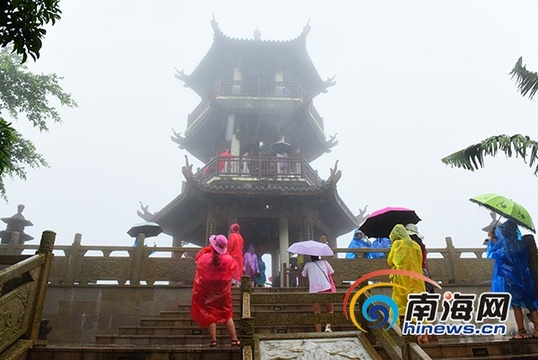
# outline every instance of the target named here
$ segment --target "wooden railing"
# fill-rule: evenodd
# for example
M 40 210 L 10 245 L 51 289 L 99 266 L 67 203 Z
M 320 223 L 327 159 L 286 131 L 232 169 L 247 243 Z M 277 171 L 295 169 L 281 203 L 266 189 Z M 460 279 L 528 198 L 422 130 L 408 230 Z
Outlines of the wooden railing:
M 216 99 L 224 99 L 255 98 L 278 101 L 287 99 L 297 101 L 308 104 L 308 113 L 323 130 L 323 120 L 312 104 L 305 91 L 299 83 L 270 81 L 272 82 L 252 81 L 219 81 L 214 85 L 209 93 L 188 116 L 187 129 L 189 129 L 210 107 L 212 101 Z
M 221 178 L 268 179 L 305 180 L 305 185 L 318 186 L 321 184 L 321 180 L 317 174 L 312 168 L 304 159 L 297 157 L 281 157 L 261 156 L 235 156 L 217 157 L 213 159 L 194 176 L 199 179 L 205 182 L 215 178 L 217 176 Z
M 0 255 L 0 359 L 17 359 L 38 340 L 44 301 L 53 258 L 52 251 L 56 234 L 51 231 L 45 231 L 42 235 L 41 242 L 35 255 Z
M 255 81 L 219 81 L 213 88 L 212 90 L 215 97 L 226 96 L 264 97 L 265 98 L 299 98 L 303 100 L 306 95 L 302 89 L 297 83 L 285 82 L 277 82 L 273 81 L 269 82 Z

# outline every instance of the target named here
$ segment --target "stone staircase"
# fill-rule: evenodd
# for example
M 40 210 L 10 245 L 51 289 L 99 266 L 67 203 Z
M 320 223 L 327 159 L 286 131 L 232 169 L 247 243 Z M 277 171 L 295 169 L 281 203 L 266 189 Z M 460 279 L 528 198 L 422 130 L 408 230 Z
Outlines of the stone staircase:
M 191 319 L 190 310 L 190 303 L 181 303 L 176 310 L 162 310 L 158 317 L 140 319 L 140 326 L 120 326 L 117 334 L 96 334 L 95 345 L 117 345 L 126 346 L 131 344 L 142 345 L 189 346 L 195 346 L 206 347 L 209 343 L 209 337 L 207 329 L 202 329 Z M 291 305 L 284 303 L 263 306 L 259 305 L 252 309 L 254 317 L 272 314 L 278 314 L 291 317 L 304 313 L 312 313 L 312 303 L 295 304 Z M 295 324 L 282 325 L 274 324 L 256 327 L 256 334 L 274 334 L 306 332 L 315 332 L 314 326 Z M 240 310 L 240 290 L 234 287 L 233 296 L 234 308 L 233 306 L 234 320 L 239 338 L 241 333 Z M 220 348 L 229 347 L 229 336 L 224 326 L 217 326 L 217 340 Z M 333 331 L 352 331 L 357 330 L 351 322 L 345 323 L 333 324 Z M 279 289 L 263 288 L 258 288 L 254 291 L 262 292 L 279 291 Z M 334 304 L 335 312 L 342 312 L 342 304 Z M 298 289 L 294 291 L 304 291 L 304 289 Z
M 44 347 L 35 347 L 31 349 L 26 360 L 180 360 L 237 360 L 242 358 L 241 349 L 230 346 L 230 339 L 223 325 L 217 327 L 218 348 L 209 348 L 209 336 L 206 329 L 201 329 L 192 320 L 190 314 L 190 303 L 180 303 L 176 309 L 161 311 L 158 316 L 141 318 L 138 326 L 120 326 L 115 334 L 97 334 L 93 345 L 48 345 Z M 504 338 L 442 336 L 438 343 L 425 344 L 420 346 L 413 344 L 414 348 L 423 355 L 421 359 L 429 359 L 464 360 L 481 358 L 494 359 L 538 359 L 538 340 L 510 341 Z M 312 313 L 311 303 L 302 303 L 286 304 L 284 298 L 282 304 L 256 305 L 251 309 L 253 317 L 269 318 L 276 314 L 291 319 Z M 284 324 L 256 325 L 255 334 L 264 337 L 296 335 L 306 337 L 317 336 L 313 325 L 302 325 L 298 322 L 288 321 Z M 378 334 L 387 337 L 387 334 L 371 332 L 366 334 L 378 358 L 389 360 L 401 359 L 402 353 L 395 351 L 403 342 L 403 338 L 391 334 L 397 346 L 390 349 Z M 241 335 L 240 308 L 240 290 L 233 288 L 234 318 L 238 335 Z M 349 334 L 358 331 L 350 321 L 346 320 L 332 324 L 334 333 Z M 305 292 L 302 288 L 297 289 L 257 288 L 253 292 Z M 335 313 L 342 312 L 342 303 L 334 303 Z

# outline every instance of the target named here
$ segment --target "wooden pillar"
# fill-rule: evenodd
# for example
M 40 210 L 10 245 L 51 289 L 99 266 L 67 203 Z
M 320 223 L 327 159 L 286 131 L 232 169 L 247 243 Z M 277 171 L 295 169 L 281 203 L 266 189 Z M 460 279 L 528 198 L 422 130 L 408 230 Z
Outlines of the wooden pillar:
M 205 241 L 204 239 L 204 244 L 209 244 L 209 237 L 214 234 L 215 234 L 217 224 L 217 220 L 215 215 L 213 212 L 209 212 L 207 215 Z

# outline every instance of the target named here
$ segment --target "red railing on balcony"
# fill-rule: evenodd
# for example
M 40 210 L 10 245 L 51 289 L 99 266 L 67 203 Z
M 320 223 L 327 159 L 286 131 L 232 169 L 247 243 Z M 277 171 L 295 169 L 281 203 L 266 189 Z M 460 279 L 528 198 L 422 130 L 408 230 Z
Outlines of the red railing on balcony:
M 196 174 L 197 178 L 205 182 L 216 177 L 224 178 L 239 177 L 246 177 L 258 179 L 287 179 L 306 180 L 309 185 L 320 186 L 321 180 L 317 174 L 304 159 L 297 157 L 275 157 L 259 156 L 255 157 L 249 156 L 228 156 L 226 157 L 217 157 L 213 159 L 203 168 Z

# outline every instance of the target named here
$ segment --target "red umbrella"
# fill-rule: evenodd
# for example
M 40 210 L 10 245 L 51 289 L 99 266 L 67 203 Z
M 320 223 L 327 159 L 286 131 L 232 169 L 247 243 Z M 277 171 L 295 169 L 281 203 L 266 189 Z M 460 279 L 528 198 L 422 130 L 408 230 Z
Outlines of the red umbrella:
M 399 207 L 387 207 L 376 211 L 369 215 L 365 222 L 360 226 L 360 230 L 369 237 L 388 237 L 391 231 L 396 224 L 400 224 L 404 225 L 411 223 L 416 224 L 421 220 L 415 212 L 415 211 L 407 208 Z

